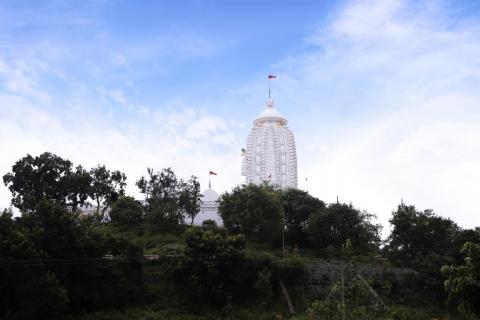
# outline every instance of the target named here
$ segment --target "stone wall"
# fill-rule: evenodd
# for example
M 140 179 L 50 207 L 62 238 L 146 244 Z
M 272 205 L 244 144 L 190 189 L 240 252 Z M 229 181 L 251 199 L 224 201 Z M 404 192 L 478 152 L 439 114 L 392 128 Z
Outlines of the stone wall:
M 383 291 L 389 291 L 394 293 L 399 293 L 411 290 L 414 285 L 411 281 L 415 278 L 416 273 L 410 269 L 386 267 L 386 266 L 375 264 L 357 263 L 359 264 L 353 264 L 345 268 L 344 277 L 347 282 L 356 274 L 360 275 L 371 284 L 374 289 L 380 293 Z M 319 259 L 306 265 L 306 280 L 301 289 L 300 287 L 295 290 L 302 290 L 303 294 L 309 299 L 317 299 L 325 297 L 329 293 L 331 286 L 335 283 L 339 283 L 341 279 L 341 262 L 336 260 L 323 260 Z

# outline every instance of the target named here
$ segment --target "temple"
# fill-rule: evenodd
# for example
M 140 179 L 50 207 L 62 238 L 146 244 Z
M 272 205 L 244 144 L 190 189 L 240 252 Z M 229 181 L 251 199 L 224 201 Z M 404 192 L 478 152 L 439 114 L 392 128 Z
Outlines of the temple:
M 200 209 L 197 215 L 194 220 L 194 225 L 200 225 L 206 220 L 213 220 L 219 225 L 223 225 L 222 220 L 218 213 L 218 204 L 219 196 L 217 192 L 213 190 L 211 186 L 211 182 L 209 180 L 209 185 L 207 189 L 202 192 L 202 196 L 201 200 Z
M 241 172 L 246 178 L 246 183 L 252 183 L 257 184 L 266 183 L 283 188 L 297 188 L 297 160 L 295 142 L 294 136 L 292 132 L 287 126 L 287 119 L 274 108 L 273 100 L 269 98 L 266 103 L 266 107 L 254 121 L 252 130 L 248 136 L 246 148 L 242 149 L 242 153 L 243 159 Z

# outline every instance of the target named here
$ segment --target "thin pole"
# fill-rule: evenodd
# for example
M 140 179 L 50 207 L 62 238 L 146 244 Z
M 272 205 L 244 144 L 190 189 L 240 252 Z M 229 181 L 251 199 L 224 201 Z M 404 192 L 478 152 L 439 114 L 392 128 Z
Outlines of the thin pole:
M 271 97 L 271 91 L 270 78 L 268 81 L 268 91 L 269 95 L 268 98 L 270 101 Z
M 344 249 L 342 245 L 342 251 L 341 270 L 341 280 L 342 292 L 341 296 L 342 302 L 342 320 L 345 320 L 345 315 L 346 317 L 345 311 L 346 311 L 345 301 L 345 297 L 344 278 Z

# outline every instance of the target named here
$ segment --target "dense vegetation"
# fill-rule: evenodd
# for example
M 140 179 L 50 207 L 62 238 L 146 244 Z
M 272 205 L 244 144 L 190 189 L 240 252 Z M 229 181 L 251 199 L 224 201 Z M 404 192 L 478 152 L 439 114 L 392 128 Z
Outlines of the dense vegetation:
M 219 227 L 212 221 L 205 221 L 202 227 L 192 225 L 201 200 L 200 186 L 195 176 L 185 180 L 178 178 L 170 168 L 157 172 L 151 169 L 135 183 L 145 199 L 139 200 L 125 194 L 126 175 L 119 171 L 110 171 L 103 164 L 88 170 L 49 152 L 36 157 L 28 155 L 16 162 L 3 179 L 12 194 L 12 203 L 20 212 L 14 216 L 12 209 L 5 209 L 0 215 L 0 319 L 30 319 L 81 318 L 86 314 L 93 319 L 145 318 L 156 319 L 273 319 L 278 312 L 288 314 L 286 287 L 301 319 L 308 314 L 325 319 L 425 319 L 454 312 L 473 318 L 479 315 L 480 281 L 480 233 L 474 230 L 464 230 L 452 221 L 436 215 L 430 210 L 422 211 L 402 203 L 391 215 L 392 232 L 384 243 L 380 238 L 380 226 L 373 221 L 376 217 L 349 204 L 337 203 L 327 204 L 303 191 L 295 189 L 280 190 L 267 184 L 239 186 L 221 196 L 219 209 L 225 227 Z M 318 258 L 340 261 L 342 279 L 331 283 L 329 292 L 320 300 L 311 300 L 297 289 L 305 287 L 305 265 Z M 372 284 L 356 272 L 356 266 L 361 261 L 411 269 L 408 288 L 395 288 L 392 283 Z M 79 209 L 94 205 L 94 215 L 82 215 Z M 424 305 L 436 305 L 432 310 L 425 309 Z

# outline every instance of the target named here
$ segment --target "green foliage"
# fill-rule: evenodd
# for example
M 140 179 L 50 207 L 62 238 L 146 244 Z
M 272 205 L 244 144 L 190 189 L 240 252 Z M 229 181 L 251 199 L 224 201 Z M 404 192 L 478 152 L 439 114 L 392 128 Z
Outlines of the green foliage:
M 259 271 L 257 277 L 257 281 L 253 284 L 257 292 L 257 295 L 260 299 L 259 303 L 265 308 L 268 306 L 270 306 L 273 300 L 273 294 L 274 294 L 272 282 L 272 272 L 268 268 L 264 268 Z
M 351 277 L 343 288 L 340 283 L 333 284 L 329 293 L 325 299 L 312 302 L 307 311 L 316 315 L 326 320 L 341 319 L 344 312 L 347 319 L 355 320 L 360 319 L 378 319 L 378 316 L 385 315 L 386 311 L 381 305 L 376 304 L 375 298 L 372 295 L 370 289 L 366 283 L 355 277 Z M 345 304 L 342 303 L 342 293 L 344 298 Z
M 204 230 L 197 228 L 189 228 L 185 235 L 185 240 L 190 254 L 198 255 L 199 254 L 222 256 L 223 255 L 229 256 L 234 255 L 239 255 L 243 253 L 245 246 L 245 238 L 241 235 L 230 235 L 223 229 Z
M 202 222 L 202 227 L 209 228 L 216 228 L 217 226 L 217 225 L 216 221 L 211 219 L 207 219 Z
M 126 175 L 119 171 L 114 171 L 112 172 L 105 167 L 105 165 L 98 165 L 97 167 L 90 170 L 90 175 L 92 180 L 91 189 L 91 195 L 97 205 L 97 215 L 103 215 L 107 209 L 111 207 L 114 202 L 121 196 L 125 195 Z M 102 211 L 100 214 L 100 207 L 102 207 Z
M 100 233 L 88 223 L 78 219 L 74 214 L 66 212 L 64 208 L 46 200 L 40 200 L 34 209 L 13 220 L 10 213 L 4 211 L 0 220 L 0 261 L 1 259 L 0 287 L 2 294 L 0 314 L 5 318 L 38 319 L 60 317 L 67 308 L 73 311 L 88 310 L 101 307 L 117 306 L 134 302 L 142 297 L 142 267 L 138 260 L 142 253 L 140 249 L 130 244 L 127 240 L 120 238 L 113 238 Z M 109 252 L 125 258 L 125 261 L 111 262 L 104 260 L 103 256 Z
M 66 187 L 71 180 L 72 170 L 72 164 L 71 162 L 51 153 L 46 152 L 36 157 L 28 155 L 17 161 L 12 168 L 12 172 L 3 176 L 4 183 L 9 189 L 13 195 L 12 204 L 21 210 L 32 210 L 41 199 L 49 199 L 63 205 L 66 204 L 66 200 L 69 193 Z
M 301 190 L 291 188 L 281 192 L 280 196 L 282 204 L 282 208 L 285 219 L 285 241 L 292 246 L 297 245 L 303 248 L 310 247 L 310 241 L 307 232 L 307 228 L 309 224 L 310 217 L 325 211 L 326 209 L 325 204 L 320 200 L 310 195 L 306 192 Z
M 457 266 L 442 266 L 442 273 L 447 279 L 444 283 L 448 296 L 449 302 L 456 305 L 458 310 L 467 316 L 480 315 L 480 245 L 468 242 L 462 247 L 461 253 L 465 255 L 464 264 Z
M 199 228 L 192 228 L 186 231 L 185 240 L 187 247 L 186 253 L 183 259 L 179 260 L 179 264 L 174 273 L 173 278 L 176 284 L 180 284 L 184 296 L 189 297 L 194 301 L 198 302 L 202 302 L 214 305 L 223 305 L 233 300 L 239 291 L 239 287 L 245 285 L 241 280 L 244 276 L 241 272 L 245 243 L 243 236 L 239 235 L 230 235 L 223 229 L 213 229 L 203 230 Z
M 414 206 L 409 206 L 402 204 L 398 206 L 397 211 L 393 212 L 390 222 L 394 227 L 388 239 L 388 254 L 391 260 L 406 263 L 415 260 L 416 256 L 421 255 L 425 255 L 434 252 L 442 254 L 447 250 L 454 247 L 454 240 L 461 229 L 452 221 L 435 215 L 432 210 L 417 211 Z
M 126 175 L 118 171 L 111 172 L 104 167 L 100 165 L 89 172 L 80 165 L 74 168 L 72 162 L 51 153 L 46 152 L 36 157 L 28 155 L 17 161 L 12 168 L 11 172 L 3 176 L 4 182 L 13 195 L 12 204 L 22 211 L 33 210 L 38 202 L 44 199 L 52 201 L 58 205 L 70 207 L 73 213 L 77 208 L 88 204 L 88 199 L 92 197 L 97 203 L 97 212 L 103 205 L 102 214 L 108 209 L 119 196 L 124 194 Z
M 138 224 L 142 222 L 144 218 L 144 209 L 142 203 L 132 197 L 126 196 L 119 198 L 113 205 L 110 214 L 111 221 L 122 224 L 130 225 Z
M 467 231 L 462 231 L 452 220 L 436 216 L 432 210 L 419 211 L 413 206 L 401 204 L 393 214 L 390 222 L 393 228 L 384 251 L 386 256 L 396 265 L 409 267 L 417 271 L 417 276 L 411 281 L 412 292 L 417 292 L 409 296 L 416 300 L 424 300 L 445 301 L 446 296 L 443 287 L 443 278 L 439 269 L 444 265 L 449 265 L 459 260 L 458 253 L 464 239 L 479 239 Z
M 380 242 L 380 235 L 381 225 L 371 223 L 374 215 L 356 209 L 351 205 L 335 203 L 330 205 L 324 210 L 315 211 L 310 217 L 307 230 L 310 237 L 312 246 L 316 248 L 326 248 L 331 247 L 336 248 L 340 248 L 348 238 L 354 247 L 361 251 L 369 251 L 378 250 Z
M 88 172 L 80 165 L 75 168 L 74 170 L 65 177 L 65 183 L 63 187 L 66 193 L 66 196 L 70 203 L 73 212 L 75 212 L 78 207 L 87 204 L 88 199 L 91 194 L 91 188 L 92 178 Z
M 279 190 L 267 185 L 249 185 L 237 187 L 221 196 L 220 211 L 226 228 L 218 227 L 214 221 L 205 221 L 202 227 L 188 227 L 183 223 L 186 215 L 192 223 L 201 203 L 200 186 L 195 176 L 186 181 L 177 178 L 171 168 L 155 173 L 150 168 L 147 175 L 136 182 L 145 197 L 144 203 L 124 195 L 126 175 L 118 171 L 111 172 L 101 165 L 87 172 L 82 166 L 73 167 L 71 162 L 47 152 L 37 157 L 27 156 L 19 160 L 3 178 L 13 195 L 12 203 L 21 209 L 22 216 L 14 219 L 10 211 L 5 210 L 0 216 L 0 319 L 47 319 L 64 318 L 66 313 L 72 314 L 146 303 L 157 308 L 129 309 L 125 312 L 97 314 L 91 318 L 166 319 L 272 319 L 273 313 L 257 311 L 281 308 L 279 280 L 283 279 L 294 301 L 301 295 L 294 291 L 307 280 L 303 249 L 312 247 L 321 252 L 331 250 L 344 260 L 346 284 L 334 283 L 327 298 L 310 304 L 310 311 L 328 319 L 337 319 L 345 312 L 347 319 L 426 319 L 434 313 L 413 309 L 392 307 L 385 309 L 373 287 L 379 285 L 355 274 L 355 264 L 359 259 L 358 253 L 384 253 L 394 264 L 408 266 L 417 270 L 415 281 L 409 283 L 413 298 L 421 302 L 427 298 L 442 299 L 440 266 L 448 264 L 443 270 L 449 300 L 467 315 L 478 313 L 480 249 L 480 233 L 473 230 L 462 230 L 450 220 L 435 216 L 432 211 L 417 212 L 414 207 L 401 205 L 392 217 L 393 231 L 384 250 L 380 251 L 380 227 L 372 222 L 374 216 L 345 204 L 326 204 L 303 191 L 294 189 Z M 111 208 L 112 223 L 101 224 L 95 219 L 79 219 L 75 209 L 87 203 L 90 198 L 96 202 L 97 210 Z M 271 245 L 279 245 L 284 230 L 286 246 L 295 247 L 294 254 L 281 258 L 279 253 L 271 250 Z M 461 252 L 468 256 L 464 259 L 458 249 L 467 241 L 472 242 Z M 155 256 L 146 262 L 142 255 L 144 251 Z M 248 305 L 255 306 L 256 312 L 243 307 Z M 105 255 L 111 255 L 115 260 L 105 259 Z
M 185 181 L 180 181 L 179 206 L 184 213 L 191 219 L 191 225 L 193 225 L 194 217 L 199 213 L 200 209 L 201 201 L 201 197 L 200 184 L 195 176 L 192 176 L 189 180 Z
M 48 271 L 42 266 L 41 259 L 43 254 L 34 241 L 16 221 L 12 220 L 12 213 L 6 210 L 0 215 L 0 319 L 58 319 L 67 308 L 68 298 L 65 290 L 60 284 L 56 276 Z
M 68 318 L 68 320 L 155 320 L 241 320 L 273 320 L 275 315 L 271 312 L 267 312 L 252 308 L 233 306 L 226 306 L 223 308 L 219 308 L 207 310 L 198 309 L 191 311 L 184 308 L 160 307 L 145 306 L 118 310 L 104 311 L 84 316 Z
M 194 211 L 198 208 L 200 196 L 199 184 L 195 177 L 191 177 L 186 183 L 181 179 L 177 179 L 176 175 L 170 168 L 164 169 L 160 172 L 154 173 L 153 169 L 147 168 L 148 178 L 142 176 L 136 183 L 140 190 L 145 195 L 146 207 L 146 221 L 153 226 L 165 230 L 174 228 L 184 223 L 185 213 L 193 219 L 195 215 Z
M 264 242 L 271 242 L 272 240 L 281 236 L 282 224 L 282 211 L 281 203 L 278 192 L 270 186 L 249 184 L 234 188 L 231 193 L 226 192 L 221 197 L 219 205 L 219 212 L 226 228 L 231 232 L 244 234 L 247 238 L 251 238 L 257 241 Z

